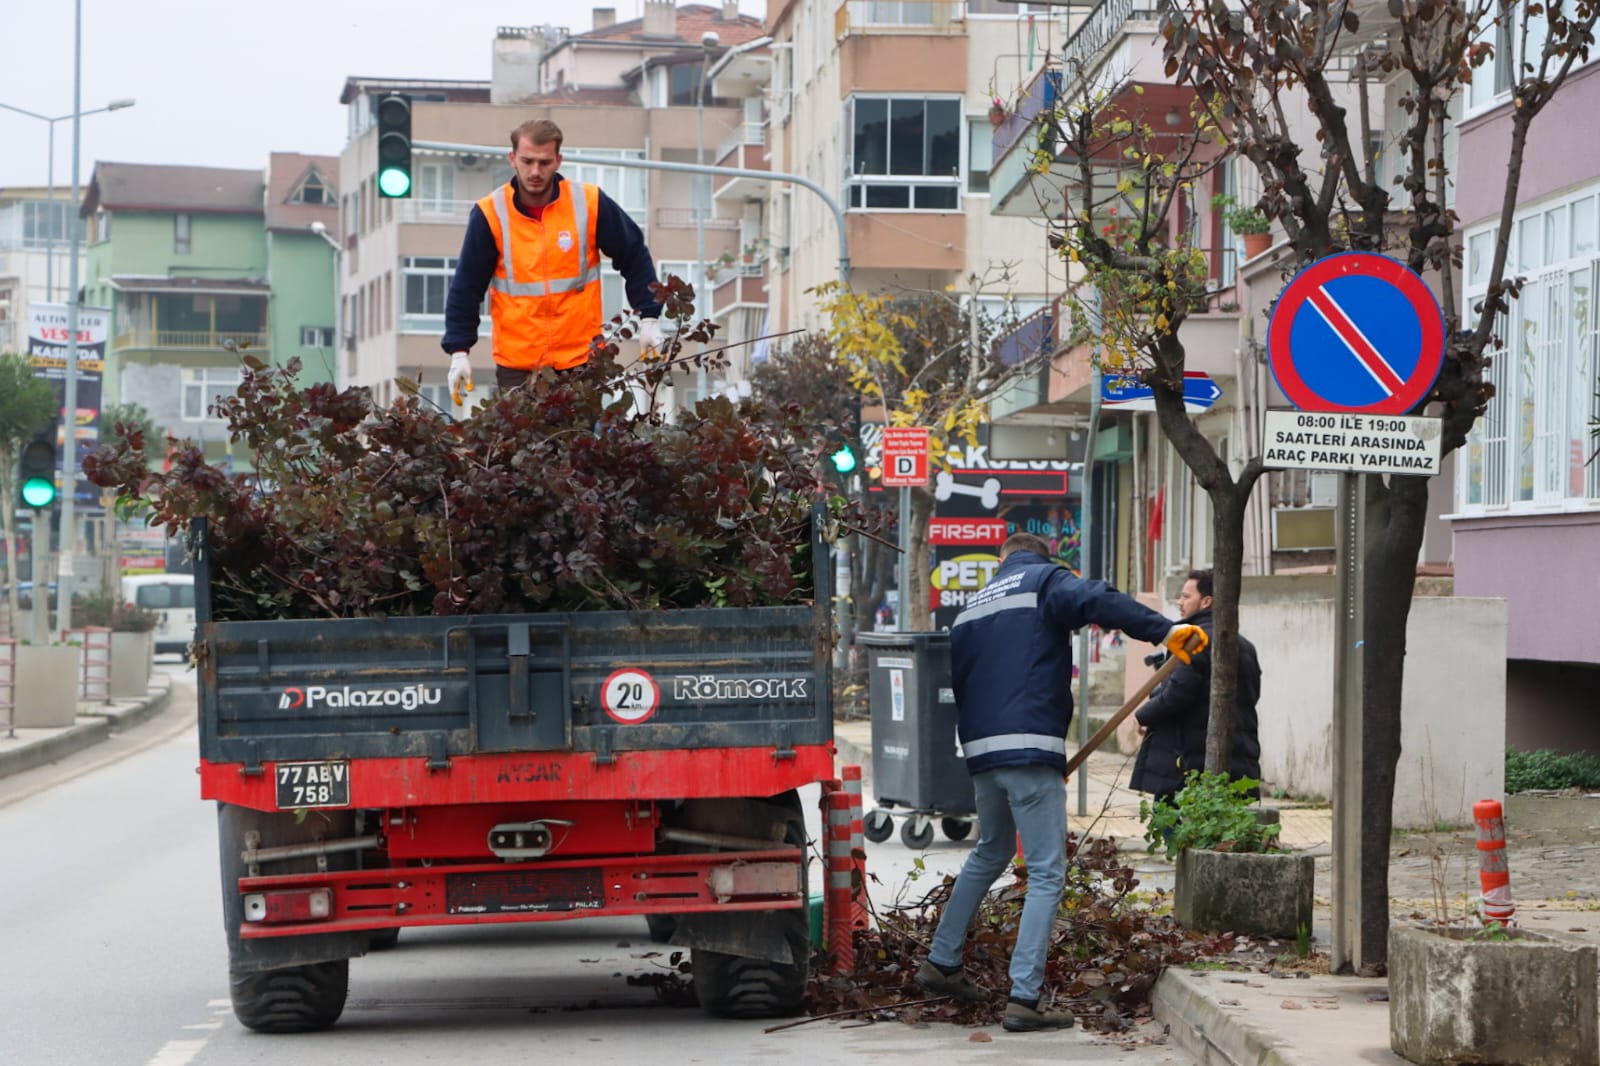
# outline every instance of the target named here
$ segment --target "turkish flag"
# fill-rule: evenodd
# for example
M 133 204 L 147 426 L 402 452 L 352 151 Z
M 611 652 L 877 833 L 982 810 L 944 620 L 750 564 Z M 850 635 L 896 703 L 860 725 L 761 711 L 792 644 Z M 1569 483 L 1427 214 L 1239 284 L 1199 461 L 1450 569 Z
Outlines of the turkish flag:
M 1160 540 L 1162 536 L 1164 509 L 1164 487 L 1159 490 L 1156 498 L 1151 507 L 1148 528 L 1148 539 L 1152 542 Z

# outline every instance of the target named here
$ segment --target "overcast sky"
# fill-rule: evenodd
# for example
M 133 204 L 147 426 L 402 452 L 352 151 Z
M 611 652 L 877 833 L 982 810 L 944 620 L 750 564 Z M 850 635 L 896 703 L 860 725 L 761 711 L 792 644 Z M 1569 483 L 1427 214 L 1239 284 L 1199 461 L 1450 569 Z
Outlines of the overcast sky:
M 87 182 L 96 160 L 248 168 L 263 168 L 270 150 L 336 155 L 344 144 L 346 115 L 338 96 L 347 76 L 487 80 L 495 29 L 502 25 L 555 24 L 581 33 L 591 27 L 593 6 L 614 6 L 619 21 L 640 16 L 641 0 L 273 0 L 247 4 L 223 0 L 82 0 L 82 110 L 89 111 L 120 98 L 134 98 L 135 107 L 82 118 L 80 181 Z M 0 0 L 9 40 L 0 67 L 0 102 L 50 117 L 73 113 L 73 0 Z M 0 187 L 47 184 L 49 123 L 0 108 Z M 71 119 L 54 123 L 57 185 L 70 184 Z M 766 0 L 740 0 L 743 14 L 764 15 Z

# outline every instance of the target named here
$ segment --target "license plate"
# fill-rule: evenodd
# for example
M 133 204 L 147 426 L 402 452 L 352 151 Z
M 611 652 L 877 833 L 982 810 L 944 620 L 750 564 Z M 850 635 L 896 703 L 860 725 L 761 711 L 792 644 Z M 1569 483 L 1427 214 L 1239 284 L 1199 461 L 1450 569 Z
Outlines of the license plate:
M 350 806 L 349 761 L 325 761 L 316 762 L 278 763 L 275 768 L 276 802 L 280 809 Z

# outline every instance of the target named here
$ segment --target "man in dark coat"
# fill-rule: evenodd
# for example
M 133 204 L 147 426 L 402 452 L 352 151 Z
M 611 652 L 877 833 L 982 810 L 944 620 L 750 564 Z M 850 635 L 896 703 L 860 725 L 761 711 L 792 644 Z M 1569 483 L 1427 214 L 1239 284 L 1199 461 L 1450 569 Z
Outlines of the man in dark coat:
M 1143 739 L 1130 781 L 1131 788 L 1170 803 L 1190 770 L 1204 770 L 1211 683 L 1211 653 L 1209 647 L 1185 665 L 1180 665 L 1135 714 Z M 1232 776 L 1260 779 L 1260 751 L 1256 705 L 1259 699 L 1261 671 L 1256 649 L 1252 643 L 1240 635 L 1237 686 L 1237 706 L 1230 772 Z M 1211 638 L 1213 575 L 1209 569 L 1190 572 L 1178 601 L 1183 623 L 1200 626 Z

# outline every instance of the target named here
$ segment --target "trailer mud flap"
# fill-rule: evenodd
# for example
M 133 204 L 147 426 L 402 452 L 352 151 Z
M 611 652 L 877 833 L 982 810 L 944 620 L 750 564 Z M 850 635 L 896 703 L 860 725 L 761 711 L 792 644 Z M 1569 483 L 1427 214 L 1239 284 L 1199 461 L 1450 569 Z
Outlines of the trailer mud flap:
M 785 964 L 796 963 L 786 936 L 788 922 L 784 911 L 768 912 L 747 912 L 685 914 L 678 917 L 676 930 L 670 939 L 671 945 Z

